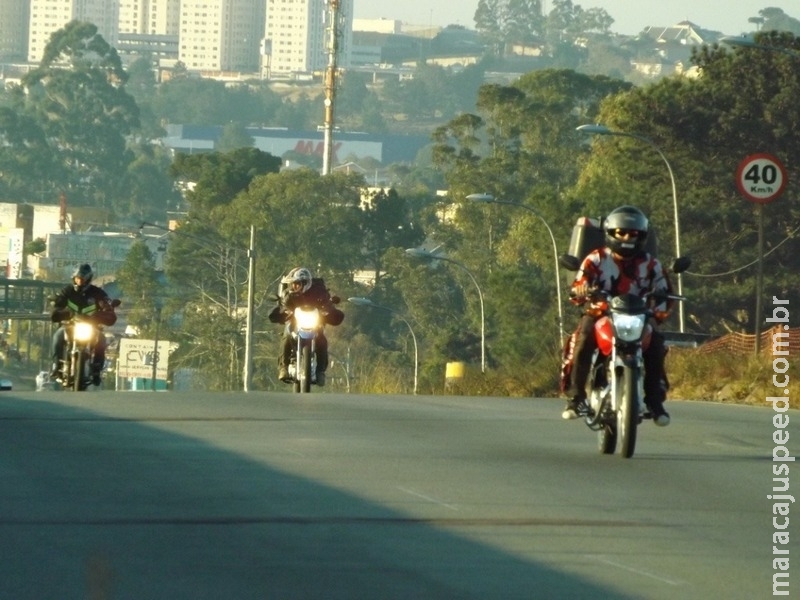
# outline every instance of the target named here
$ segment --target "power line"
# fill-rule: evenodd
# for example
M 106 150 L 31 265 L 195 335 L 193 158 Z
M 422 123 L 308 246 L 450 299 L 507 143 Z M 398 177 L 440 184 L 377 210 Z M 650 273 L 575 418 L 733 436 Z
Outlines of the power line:
M 720 277 L 730 275 L 745 269 L 753 265 L 758 263 L 760 259 L 757 259 L 749 263 L 736 269 L 721 273 L 711 274 L 701 274 L 690 271 L 686 271 L 687 274 L 699 277 L 704 277 L 708 278 L 715 277 Z M 791 231 L 789 235 L 780 242 L 773 248 L 764 254 L 762 258 L 769 255 L 776 250 L 786 242 L 794 237 L 794 235 L 800 228 L 800 226 Z

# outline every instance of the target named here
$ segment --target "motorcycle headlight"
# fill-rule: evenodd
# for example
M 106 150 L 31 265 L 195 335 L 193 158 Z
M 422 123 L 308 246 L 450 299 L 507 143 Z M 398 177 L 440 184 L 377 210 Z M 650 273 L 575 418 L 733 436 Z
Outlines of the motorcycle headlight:
M 634 315 L 614 314 L 612 318 L 616 337 L 621 340 L 627 342 L 633 342 L 641 338 L 645 323 L 645 319 L 643 315 Z
M 73 335 L 77 341 L 86 342 L 90 341 L 94 334 L 94 328 L 92 324 L 85 322 L 79 322 L 75 324 L 74 329 Z
M 317 327 L 320 319 L 319 314 L 319 310 L 315 308 L 309 310 L 300 308 L 296 308 L 294 314 L 294 315 L 298 328 L 303 329 L 313 329 Z

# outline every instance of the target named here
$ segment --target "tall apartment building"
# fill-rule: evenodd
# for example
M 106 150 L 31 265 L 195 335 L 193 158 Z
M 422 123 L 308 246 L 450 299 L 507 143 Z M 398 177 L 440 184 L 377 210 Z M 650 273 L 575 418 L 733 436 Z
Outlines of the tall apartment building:
M 98 32 L 111 46 L 116 46 L 118 37 L 118 29 L 119 7 L 117 0 L 30 0 L 30 11 L 28 49 L 28 61 L 36 63 L 40 62 L 47 44 L 52 34 L 74 20 L 91 22 L 98 28 Z
M 119 34 L 162 35 L 179 35 L 180 13 L 181 0 L 119 0 Z
M 0 62 L 24 61 L 27 54 L 27 48 L 29 13 L 29 3 L 25 0 L 0 0 Z
M 127 63 L 135 57 L 148 56 L 160 63 L 164 60 L 173 64 L 178 58 L 181 0 L 119 0 L 119 41 L 117 49 L 123 61 Z
M 265 0 L 182 0 L 180 11 L 180 37 L 179 58 L 190 71 L 228 71 L 257 72 L 259 67 L 259 47 L 264 34 L 265 10 Z
M 328 35 L 328 0 L 267 0 L 266 31 L 265 41 L 262 51 L 264 63 L 263 70 L 268 78 L 283 77 L 324 71 L 328 63 L 327 45 Z M 339 9 L 337 65 L 344 68 L 349 67 L 352 46 L 353 0 L 339 0 Z

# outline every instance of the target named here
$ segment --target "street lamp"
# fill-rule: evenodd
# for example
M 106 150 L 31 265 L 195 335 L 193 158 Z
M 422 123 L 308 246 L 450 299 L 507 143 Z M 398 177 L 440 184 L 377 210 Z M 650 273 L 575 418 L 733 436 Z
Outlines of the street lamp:
M 253 371 L 253 329 L 255 282 L 255 227 L 251 224 L 249 245 L 247 249 L 248 265 L 247 311 L 245 325 L 245 354 L 243 372 L 243 390 L 247 392 L 251 391 Z M 204 241 L 196 236 L 149 222 L 142 222 L 139 228 L 152 227 L 196 240 L 199 245 L 208 248 Z
M 418 357 L 418 349 L 417 340 L 413 330 L 409 322 L 398 312 L 390 308 L 375 303 L 368 298 L 360 297 L 350 297 L 347 301 L 359 306 L 364 306 L 383 310 L 394 314 L 406 324 L 411 334 L 414 345 L 414 375 L 413 394 L 417 396 L 418 388 L 418 366 L 419 362 Z
M 553 248 L 557 298 L 558 312 L 559 343 L 563 342 L 564 338 L 563 321 L 563 313 L 561 291 L 561 282 L 556 241 L 551 228 L 544 218 L 534 209 L 526 205 L 519 203 L 510 201 L 500 200 L 489 194 L 474 193 L 466 196 L 466 199 L 475 202 L 501 204 L 509 205 L 519 207 L 528 211 L 535 215 L 543 223 L 547 230 L 551 240 Z
M 667 167 L 669 174 L 672 188 L 673 204 L 673 215 L 675 234 L 675 248 L 676 258 L 681 256 L 680 243 L 680 233 L 678 207 L 676 183 L 671 165 L 662 150 L 649 138 L 640 134 L 612 130 L 603 125 L 597 124 L 586 124 L 577 127 L 576 130 L 585 134 L 598 135 L 608 135 L 628 137 L 647 143 L 654 149 L 663 160 Z M 679 303 L 679 330 L 682 334 L 685 330 L 685 316 L 683 303 Z M 678 295 L 683 295 L 682 280 L 682 273 L 677 273 Z
M 485 333 L 485 320 L 484 303 L 482 291 L 471 271 L 463 264 L 453 259 L 438 255 L 420 248 L 410 248 L 405 250 L 406 254 L 418 258 L 429 260 L 440 260 L 452 263 L 461 268 L 467 273 L 478 291 L 480 303 L 481 319 L 481 372 L 485 373 L 486 364 Z

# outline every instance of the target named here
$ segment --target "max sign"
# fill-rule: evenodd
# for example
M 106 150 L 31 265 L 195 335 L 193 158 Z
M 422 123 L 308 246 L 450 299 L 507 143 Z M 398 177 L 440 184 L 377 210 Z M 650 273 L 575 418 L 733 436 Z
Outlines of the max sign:
M 156 369 L 156 379 L 167 379 L 168 371 L 168 357 L 179 345 L 166 340 L 158 340 L 157 347 L 154 340 L 124 338 L 120 340 L 118 364 L 118 376 L 122 378 L 152 378 L 154 362 Z

